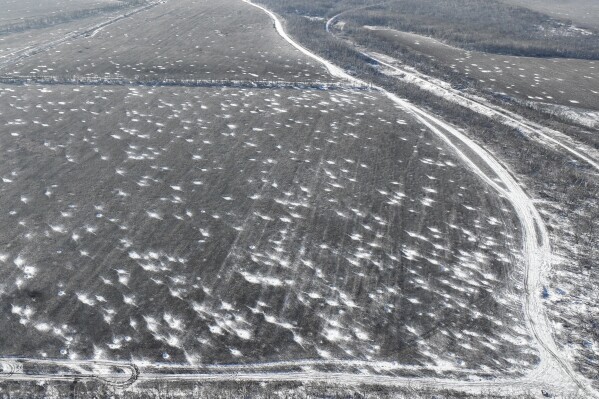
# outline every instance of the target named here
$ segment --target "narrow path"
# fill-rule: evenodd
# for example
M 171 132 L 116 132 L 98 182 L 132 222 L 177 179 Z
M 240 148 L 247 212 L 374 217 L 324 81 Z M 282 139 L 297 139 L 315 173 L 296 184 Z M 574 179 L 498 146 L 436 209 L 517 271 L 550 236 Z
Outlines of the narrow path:
M 396 1 L 397 0 L 387 0 L 385 1 L 373 4 L 369 4 L 362 6 L 343 11 L 335 15 L 326 21 L 325 28 L 326 32 L 331 33 L 331 28 L 337 19 L 341 16 L 347 13 L 365 9 L 377 6 L 382 5 Z
M 75 379 L 86 380 L 100 380 L 112 386 L 121 387 L 129 386 L 138 379 L 139 371 L 137 366 L 126 362 L 95 360 L 53 360 L 25 358 L 0 358 L 0 380 L 17 381 L 71 381 Z
M 124 362 L 51 360 L 19 358 L 18 359 L 0 359 L 0 380 L 29 382 L 48 381 L 99 380 L 114 387 L 126 387 L 136 382 L 175 382 L 179 381 L 192 382 L 216 382 L 225 381 L 248 382 L 257 381 L 282 382 L 327 383 L 344 386 L 368 385 L 377 386 L 420 388 L 455 389 L 471 393 L 487 392 L 492 388 L 494 392 L 508 395 L 520 393 L 530 393 L 539 387 L 528 379 L 520 378 L 508 381 L 498 380 L 471 381 L 467 380 L 456 383 L 456 381 L 436 378 L 416 378 L 389 376 L 373 374 L 359 374 L 348 372 L 282 371 L 278 363 L 232 366 L 220 366 L 221 370 L 211 370 L 201 373 L 188 373 L 189 365 L 177 367 L 170 364 L 158 365 L 135 365 Z M 542 387 L 555 392 L 563 388 L 559 381 L 552 381 Z M 279 367 L 279 371 L 269 370 L 270 367 Z M 31 367 L 35 368 L 35 373 L 30 370 Z M 296 362 L 284 362 L 290 364 Z

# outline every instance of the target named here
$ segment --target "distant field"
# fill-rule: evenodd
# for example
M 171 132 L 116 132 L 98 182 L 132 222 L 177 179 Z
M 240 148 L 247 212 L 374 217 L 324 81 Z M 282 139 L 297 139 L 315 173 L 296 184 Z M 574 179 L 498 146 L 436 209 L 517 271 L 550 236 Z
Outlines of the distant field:
M 267 16 L 252 7 L 237 0 L 226 0 L 217 2 L 205 0 L 170 1 L 109 26 L 90 35 L 59 46 L 51 51 L 38 54 L 6 68 L 0 73 L 95 76 L 117 77 L 122 76 L 133 79 L 150 80 L 159 78 L 212 79 L 277 80 L 310 81 L 331 80 L 326 71 L 285 42 L 277 34 Z
M 77 21 L 84 23 L 98 16 L 119 12 L 148 4 L 150 0 L 99 0 L 95 1 L 85 0 L 32 1 L 28 0 L 20 1 L 0 0 L 0 7 L 4 7 L 0 12 L 0 40 L 25 32 L 34 32 L 33 35 L 38 34 L 40 30 L 51 27 L 56 27 L 60 29 Z
M 17 22 L 20 20 L 54 15 L 69 12 L 95 8 L 111 4 L 118 4 L 123 2 L 116 0 L 0 0 L 0 26 L 8 22 Z
M 4 35 L 0 35 L 0 63 L 8 56 L 21 49 L 26 48 L 33 47 L 42 43 L 62 38 L 69 33 L 84 28 L 88 26 L 92 26 L 105 20 L 106 18 L 105 14 L 100 14 L 93 17 L 75 20 L 47 27 L 22 31 Z
M 216 372 L 218 365 L 263 362 L 289 362 L 268 370 L 310 370 L 454 378 L 520 376 L 540 361 L 524 323 L 520 224 L 508 200 L 494 192 L 452 153 L 443 141 L 380 93 L 365 91 L 236 87 L 169 87 L 152 85 L 161 79 L 212 79 L 329 82 L 335 80 L 320 66 L 281 39 L 265 14 L 239 0 L 171 0 L 13 63 L 9 53 L 55 40 L 84 25 L 73 24 L 8 35 L 0 48 L 1 75 L 51 75 L 60 78 L 87 77 L 127 78 L 124 85 L 26 84 L 0 85 L 0 266 L 0 355 L 39 358 L 103 359 L 192 364 L 197 372 Z
M 599 110 L 599 61 L 579 60 L 557 58 L 553 59 L 525 57 L 507 56 L 464 50 L 446 45 L 434 39 L 414 34 L 387 29 L 371 29 L 372 35 L 387 40 L 396 40 L 402 45 L 432 57 L 436 60 L 450 66 L 453 70 L 477 80 L 480 87 L 498 93 L 502 93 L 526 100 L 579 107 L 595 110 Z
M 2 308 L 1 353 L 33 356 L 136 359 L 222 363 L 305 359 L 350 359 L 399 362 L 385 373 L 456 375 L 469 370 L 479 375 L 518 374 L 537 361 L 522 323 L 521 306 L 514 287 L 519 236 L 513 213 L 503 199 L 488 191 L 424 128 L 376 94 L 339 91 L 48 86 L 3 86 L 0 96 L 4 134 L 0 135 L 0 196 Z
M 537 11 L 542 12 L 557 18 L 571 20 L 576 24 L 584 27 L 599 28 L 599 3 L 595 0 L 501 0 L 502 2 L 528 8 Z
M 563 20 L 532 10 L 503 3 L 497 0 L 397 0 L 390 2 L 378 3 L 343 15 L 342 19 L 347 23 L 346 30 L 366 25 L 375 26 L 383 26 L 406 32 L 410 32 L 432 37 L 463 49 L 506 55 L 541 57 L 558 57 L 592 59 L 599 59 L 599 32 L 574 26 L 567 20 Z

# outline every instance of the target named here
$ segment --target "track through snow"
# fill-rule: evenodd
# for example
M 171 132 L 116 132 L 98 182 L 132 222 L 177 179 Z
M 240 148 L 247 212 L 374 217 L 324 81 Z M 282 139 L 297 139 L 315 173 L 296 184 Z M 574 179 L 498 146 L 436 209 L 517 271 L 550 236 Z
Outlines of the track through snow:
M 36 381 L 40 380 L 55 381 L 92 380 L 99 380 L 113 386 L 128 386 L 137 380 L 139 373 L 139 369 L 135 365 L 128 363 L 115 361 L 93 360 L 86 361 L 78 360 L 74 361 L 66 360 L 52 360 L 21 358 L 5 358 L 0 360 L 0 381 L 4 380 L 17 381 Z
M 532 201 L 513 177 L 492 155 L 455 128 L 407 101 L 379 87 L 372 87 L 384 94 L 393 102 L 412 114 L 449 145 L 456 153 L 472 170 L 512 204 L 521 222 L 523 231 L 523 250 L 525 258 L 525 295 L 524 300 L 525 322 L 538 347 L 541 360 L 539 366 L 525 377 L 514 380 L 478 381 L 480 382 L 446 381 L 442 383 L 435 379 L 440 386 L 451 386 L 455 388 L 470 388 L 477 385 L 482 389 L 503 384 L 515 387 L 519 385 L 527 389 L 536 384 L 546 386 L 548 382 L 558 382 L 565 390 L 582 391 L 590 396 L 599 397 L 584 378 L 576 373 L 560 352 L 553 338 L 550 324 L 545 314 L 541 300 L 542 278 L 550 270 L 551 248 L 545 224 Z M 279 18 L 269 10 L 248 0 L 243 1 L 260 9 L 271 17 L 280 36 L 301 52 L 324 65 L 331 75 L 358 85 L 366 85 L 367 83 L 350 75 L 330 62 L 306 49 L 288 36 Z M 398 385 L 428 385 L 427 379 L 405 379 L 394 378 Z M 475 161 L 456 145 L 456 141 L 474 154 Z M 479 167 L 477 162 L 491 169 L 495 176 L 490 176 Z M 326 26 L 330 27 L 331 19 Z
M 540 358 L 540 364 L 525 376 L 513 379 L 499 378 L 492 380 L 484 380 L 474 375 L 461 379 L 418 378 L 385 376 L 373 374 L 359 374 L 351 372 L 324 372 L 305 369 L 310 366 L 331 365 L 350 368 L 367 365 L 375 369 L 401 369 L 406 367 L 395 363 L 333 360 L 311 361 L 303 360 L 244 365 L 216 366 L 188 365 L 132 364 L 124 362 L 17 359 L 0 359 L 0 379 L 21 381 L 50 380 L 95 379 L 122 386 L 138 381 L 270 381 L 323 382 L 352 386 L 359 384 L 380 385 L 398 387 L 451 389 L 473 393 L 488 393 L 490 389 L 501 394 L 533 393 L 540 394 L 541 389 L 552 390 L 563 393 L 584 393 L 585 397 L 599 397 L 586 379 L 576 373 L 569 362 L 565 361 L 553 339 L 549 322 L 544 312 L 541 296 L 543 277 L 550 269 L 551 250 L 548 233 L 542 219 L 532 201 L 509 172 L 488 152 L 460 131 L 411 103 L 379 87 L 372 87 L 411 114 L 440 138 L 484 181 L 512 204 L 521 223 L 523 240 L 525 289 L 523 301 L 526 325 L 536 343 Z M 324 65 L 332 76 L 357 86 L 370 86 L 366 82 L 351 76 L 335 65 L 305 48 L 288 36 L 280 20 L 273 12 L 248 0 L 242 1 L 261 10 L 271 17 L 280 36 L 302 53 Z M 65 372 L 43 373 L 50 366 L 56 366 Z M 280 371 L 285 368 L 293 368 L 305 371 Z

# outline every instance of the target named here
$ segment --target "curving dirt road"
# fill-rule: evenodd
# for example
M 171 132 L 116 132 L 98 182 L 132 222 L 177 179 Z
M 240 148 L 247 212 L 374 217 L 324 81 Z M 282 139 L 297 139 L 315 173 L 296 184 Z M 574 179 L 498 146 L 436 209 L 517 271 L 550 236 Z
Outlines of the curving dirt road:
M 537 344 L 541 360 L 539 366 L 524 378 L 516 380 L 496 380 L 493 386 L 497 384 L 534 386 L 535 383 L 546 387 L 549 381 L 559 381 L 566 391 L 584 391 L 588 396 L 599 397 L 598 393 L 593 390 L 589 382 L 573 370 L 572 365 L 565 361 L 553 339 L 551 327 L 545 314 L 540 295 L 544 275 L 550 270 L 551 249 L 548 234 L 544 223 L 532 201 L 506 168 L 501 165 L 492 155 L 457 129 L 407 101 L 379 87 L 372 87 L 384 94 L 392 101 L 413 115 L 448 144 L 455 152 L 477 175 L 491 186 L 498 194 L 506 197 L 514 208 L 520 220 L 523 233 L 523 252 L 525 256 L 525 291 L 523 301 L 525 305 L 526 325 Z M 306 49 L 287 35 L 280 20 L 273 12 L 248 0 L 243 0 L 265 12 L 273 19 L 276 29 L 283 38 L 300 51 L 324 65 L 332 76 L 363 86 L 366 82 L 351 76 L 335 65 Z M 425 379 L 407 379 L 412 384 L 426 384 Z M 464 387 L 464 381 L 454 381 L 450 383 L 454 388 Z M 328 20 L 326 25 L 327 31 L 338 15 Z M 481 388 L 489 387 L 489 381 L 478 382 Z M 580 155 L 564 144 L 560 144 L 576 155 Z M 487 173 L 488 168 L 493 171 L 494 176 Z M 464 146 L 469 150 L 468 154 L 463 150 Z M 472 387 L 472 383 L 468 382 L 468 387 Z
M 37 46 L 29 46 L 4 55 L 0 56 L 0 68 L 9 65 L 36 54 L 53 48 L 61 44 L 80 37 L 93 37 L 101 30 L 110 25 L 139 13 L 150 9 L 165 2 L 167 0 L 156 0 L 147 4 L 129 11 L 123 14 L 119 14 L 97 24 L 73 31 L 58 39 L 36 45 Z
M 91 361 L 79 360 L 74 361 L 68 360 L 51 360 L 24 358 L 5 358 L 0 360 L 0 381 L 4 380 L 17 381 L 35 381 L 39 380 L 58 381 L 89 380 L 99 380 L 113 386 L 129 386 L 138 379 L 139 374 L 139 370 L 137 366 L 129 363 L 98 360 L 89 360 Z

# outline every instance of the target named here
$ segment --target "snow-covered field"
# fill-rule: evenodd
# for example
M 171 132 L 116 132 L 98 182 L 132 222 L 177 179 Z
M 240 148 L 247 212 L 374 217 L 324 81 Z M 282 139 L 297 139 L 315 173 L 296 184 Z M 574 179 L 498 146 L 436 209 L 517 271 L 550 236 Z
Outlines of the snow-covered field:
M 7 24 L 29 19 L 34 18 L 41 18 L 55 15 L 67 12 L 82 11 L 119 3 L 119 0 L 0 0 L 0 26 Z
M 0 95 L 7 134 L 2 137 L 2 240 L 11 244 L 2 251 L 7 329 L 28 340 L 13 339 L 2 352 L 37 357 L 130 359 L 211 364 L 305 359 L 387 361 L 391 372 L 443 375 L 462 372 L 518 374 L 537 360 L 523 324 L 519 299 L 518 234 L 510 205 L 487 189 L 435 138 L 411 117 L 374 93 L 285 90 L 135 88 L 51 86 L 3 87 Z
M 599 20 L 596 18 L 599 13 L 599 4 L 593 0 L 571 0 L 567 1 L 555 0 L 501 0 L 502 2 L 532 9 L 544 13 L 546 13 L 556 18 L 568 20 L 572 20 L 575 24 L 595 28 L 599 28 Z
M 3 74 L 122 79 L 123 84 L 0 84 L 0 265 L 0 318 L 0 376 L 16 380 L 35 379 L 38 372 L 62 379 L 73 373 L 97 378 L 116 375 L 122 381 L 162 379 L 303 381 L 336 379 L 340 382 L 430 386 L 440 381 L 457 389 L 483 391 L 490 387 L 524 392 L 541 386 L 586 387 L 559 354 L 544 315 L 542 284 L 552 262 L 547 230 L 532 201 L 505 167 L 461 132 L 426 111 L 382 89 L 290 88 L 293 82 L 341 82 L 367 86 L 293 41 L 273 14 L 268 15 L 241 0 L 164 2 L 50 45 L 34 38 L 44 50 L 5 64 Z M 285 82 L 285 87 L 185 87 L 185 79 L 271 80 Z M 180 87 L 150 86 L 151 80 L 176 79 Z
M 403 45 L 430 56 L 436 61 L 450 66 L 453 71 L 476 80 L 478 87 L 494 93 L 498 93 L 528 101 L 553 104 L 597 110 L 599 106 L 599 62 L 590 60 L 560 59 L 509 56 L 462 50 L 421 35 L 376 27 L 367 27 L 375 34 L 387 39 L 396 40 Z
M 267 16 L 236 0 L 211 1 L 205 0 L 180 0 L 167 2 L 151 9 L 94 31 L 88 35 L 65 43 L 0 69 L 0 75 L 104 76 L 110 78 L 121 77 L 144 80 L 167 78 L 180 79 L 233 79 L 286 81 L 331 80 L 325 69 L 290 46 L 276 34 Z

